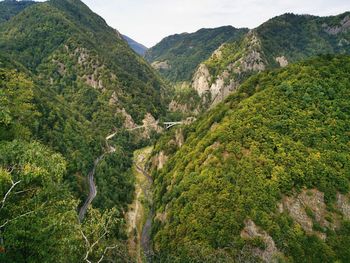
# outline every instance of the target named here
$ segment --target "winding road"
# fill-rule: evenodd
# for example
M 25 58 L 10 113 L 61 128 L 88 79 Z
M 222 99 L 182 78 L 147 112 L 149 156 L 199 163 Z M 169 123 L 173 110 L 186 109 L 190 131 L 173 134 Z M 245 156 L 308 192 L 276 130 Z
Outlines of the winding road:
M 116 136 L 119 131 L 117 131 L 105 137 L 107 149 L 104 153 L 95 160 L 94 161 L 93 169 L 89 172 L 87 180 L 88 180 L 89 188 L 89 193 L 83 205 L 79 210 L 79 221 L 82 222 L 84 218 L 88 208 L 94 199 L 96 197 L 97 193 L 96 185 L 94 181 L 94 177 L 96 172 L 97 167 L 99 164 L 103 159 L 106 154 L 109 154 L 115 152 L 115 148 L 114 148 L 108 144 L 109 140 Z M 138 165 L 136 168 L 147 178 L 150 184 L 154 183 L 153 182 L 152 178 L 140 167 Z M 173 126 L 176 125 L 182 124 L 185 122 L 183 121 L 179 122 L 164 122 L 165 128 L 168 129 Z M 150 125 L 145 125 L 139 126 L 129 129 L 127 129 L 127 131 L 131 131 L 140 129 L 145 128 L 149 126 L 154 126 L 155 124 L 148 124 Z M 158 125 L 157 121 L 156 125 Z
M 80 208 L 79 213 L 79 221 L 82 222 L 89 206 L 97 195 L 97 192 L 96 185 L 94 181 L 94 177 L 97 167 L 99 164 L 103 159 L 106 154 L 112 153 L 116 151 L 113 147 L 108 144 L 108 140 L 112 139 L 116 134 L 115 132 L 114 134 L 110 135 L 108 135 L 105 139 L 107 147 L 107 151 L 105 152 L 95 160 L 94 159 L 94 164 L 93 168 L 89 173 L 88 175 L 89 193 L 82 207 Z
M 89 193 L 82 207 L 80 208 L 79 213 L 79 221 L 82 222 L 84 218 L 88 208 L 94 199 L 96 197 L 97 193 L 96 185 L 94 181 L 94 177 L 96 172 L 97 167 L 99 164 L 103 159 L 106 154 L 114 153 L 117 150 L 108 144 L 108 141 L 117 135 L 119 131 L 117 131 L 105 137 L 107 149 L 104 153 L 95 160 L 94 161 L 93 169 L 89 172 L 87 180 L 88 180 L 89 188 Z M 131 131 L 147 127 L 143 125 L 144 126 L 138 126 L 131 129 L 126 130 Z

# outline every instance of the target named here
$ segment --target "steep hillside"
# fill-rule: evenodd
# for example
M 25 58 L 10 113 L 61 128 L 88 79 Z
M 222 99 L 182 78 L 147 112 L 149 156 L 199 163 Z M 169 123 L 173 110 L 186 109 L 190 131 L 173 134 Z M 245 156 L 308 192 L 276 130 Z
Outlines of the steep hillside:
M 132 39 L 127 36 L 123 35 L 123 37 L 128 43 L 131 48 L 138 54 L 142 56 L 144 56 L 146 52 L 148 49 L 148 48 Z
M 161 74 L 173 82 L 189 81 L 197 66 L 203 61 L 209 58 L 212 52 L 225 42 L 240 39 L 249 29 L 237 29 L 230 26 L 225 26 L 220 28 L 208 29 L 202 29 L 192 34 L 186 33 L 173 35 L 164 39 L 158 44 L 147 51 L 145 57 L 155 68 L 159 70 Z
M 347 262 L 350 257 L 349 242 L 350 230 L 349 197 L 350 181 L 350 133 L 350 56 L 325 56 L 273 71 L 267 71 L 254 76 L 245 81 L 236 92 L 212 110 L 206 113 L 193 125 L 163 137 L 156 146 L 152 163 L 155 188 L 155 215 L 152 233 L 157 262 L 330 262 Z
M 82 177 L 87 174 L 93 161 L 103 150 L 104 138 L 116 129 L 133 128 L 144 119 L 157 118 L 165 112 L 163 97 L 165 87 L 160 79 L 146 63 L 130 49 L 118 32 L 108 26 L 103 19 L 90 11 L 84 4 L 77 0 L 53 0 L 45 3 L 39 3 L 28 8 L 0 26 L 0 48 L 2 53 L 7 55 L 10 59 L 23 64 L 33 76 L 35 84 L 35 98 L 41 117 L 38 121 L 34 135 L 39 139 L 44 141 L 71 160 L 68 165 L 71 176 L 78 176 L 78 184 L 72 185 L 81 185 Z M 123 151 L 128 151 L 134 147 L 132 143 L 128 142 L 128 134 L 124 135 L 118 139 Z M 128 167 L 121 163 L 122 169 L 125 173 Z
M 166 113 L 165 101 L 167 88 L 154 70 L 139 56 L 132 51 L 117 31 L 109 27 L 102 18 L 95 14 L 79 0 L 54 0 L 29 6 L 0 25 L 0 194 L 0 201 L 6 200 L 6 206 L 0 208 L 0 262 L 78 262 L 90 260 L 96 262 L 103 258 L 119 258 L 121 262 L 129 261 L 125 252 L 124 212 L 133 198 L 132 154 L 154 131 L 160 131 L 156 120 Z M 91 182 L 96 183 L 97 195 L 83 220 L 78 221 L 77 210 L 91 189 Z M 148 132 L 126 131 L 138 125 L 150 125 Z M 95 173 L 95 178 L 88 183 L 87 177 Z M 107 141 L 106 136 L 115 134 Z M 109 245 L 115 248 L 105 250 Z M 21 2 L 12 2 L 20 6 Z M 97 241 L 96 245 L 89 247 Z
M 157 118 L 164 110 L 161 99 L 164 86 L 148 65 L 131 51 L 119 33 L 107 25 L 103 19 L 90 11 L 87 6 L 76 0 L 53 0 L 48 2 L 37 4 L 26 9 L 18 15 L 0 26 L 0 47 L 3 52 L 8 54 L 11 58 L 20 62 L 33 71 L 40 72 L 46 71 L 44 77 L 51 77 L 54 85 L 63 80 L 70 79 L 75 83 L 82 83 L 101 91 L 114 92 L 113 98 L 118 101 L 118 106 L 125 109 L 139 124 L 147 112 Z
M 26 8 L 36 3 L 33 1 L 24 1 L 18 2 L 15 0 L 6 0 L 0 2 L 0 23 L 8 21 L 10 18 L 16 15 Z
M 325 54 L 350 53 L 350 13 L 346 13 L 332 17 L 320 17 L 305 15 L 286 14 L 272 19 L 255 29 L 250 31 L 242 40 L 224 44 L 212 54 L 210 58 L 199 66 L 192 80 L 192 87 L 197 91 L 204 101 L 213 104 L 220 102 L 239 86 L 240 83 L 252 74 L 271 68 L 284 67 L 289 63 L 299 61 L 320 54 Z

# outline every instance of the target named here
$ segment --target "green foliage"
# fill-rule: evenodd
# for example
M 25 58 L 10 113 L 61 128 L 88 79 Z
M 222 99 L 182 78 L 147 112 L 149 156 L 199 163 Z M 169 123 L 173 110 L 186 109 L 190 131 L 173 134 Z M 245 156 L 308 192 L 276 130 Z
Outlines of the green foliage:
M 23 74 L 19 74 L 13 70 L 0 69 L 0 140 L 7 139 L 7 140 L 15 138 L 28 138 L 31 134 L 29 130 L 35 128 L 35 117 L 39 114 L 35 111 L 33 103 L 33 83 Z
M 350 45 L 348 41 L 350 40 L 350 32 L 345 30 L 335 35 L 327 33 L 327 27 L 339 26 L 345 17 L 349 15 L 349 13 L 345 13 L 340 15 L 332 17 L 320 17 L 301 15 L 287 14 L 273 18 L 268 21 L 256 29 L 259 36 L 262 42 L 264 52 L 270 65 L 276 65 L 275 58 L 283 55 L 291 62 L 298 61 L 303 59 L 321 54 L 336 53 L 350 53 Z
M 124 154 L 119 156 L 117 161 L 106 157 L 109 167 L 99 169 L 98 173 L 103 188 L 96 203 L 101 208 L 111 207 L 113 203 L 119 207 L 125 207 L 130 198 L 132 189 L 129 170 L 131 163 L 132 152 L 137 146 L 137 140 L 132 136 L 123 132 L 124 117 L 117 112 L 123 108 L 131 115 L 136 123 L 140 123 L 146 113 L 150 113 L 158 119 L 166 110 L 164 101 L 165 85 L 147 63 L 133 52 L 119 34 L 107 25 L 103 19 L 92 12 L 88 7 L 78 0 L 61 0 L 34 4 L 0 25 L 0 48 L 5 57 L 0 58 L 1 64 L 6 68 L 15 68 L 30 75 L 34 83 L 26 80 L 23 74 L 5 70 L 1 82 L 1 110 L 0 139 L 10 140 L 14 138 L 37 139 L 63 155 L 68 162 L 65 178 L 75 196 L 83 200 L 87 190 L 85 179 L 92 167 L 93 161 L 105 151 L 105 137 L 117 129 L 121 131 L 111 143 Z M 114 193 L 120 192 L 119 196 Z
M 105 260 L 120 258 L 119 262 L 129 261 L 126 251 L 123 214 L 133 197 L 133 179 L 131 175 L 132 153 L 138 146 L 138 139 L 123 129 L 124 117 L 119 111 L 124 108 L 138 124 L 147 112 L 158 118 L 166 113 L 166 85 L 147 63 L 130 49 L 118 32 L 107 26 L 106 22 L 78 0 L 52 0 L 19 10 L 21 2 L 13 2 L 19 9 L 0 25 L 0 202 L 10 188 L 13 182 L 21 181 L 14 188 L 0 214 L 0 225 L 5 224 L 0 231 L 0 252 L 4 248 L 6 252 L 0 254 L 0 262 L 82 262 L 86 256 L 87 244 L 81 233 L 85 233 L 91 245 L 102 236 L 99 243 L 91 250 L 88 258 L 97 262 L 103 255 L 106 247 L 117 244 L 116 248 L 106 250 Z M 116 131 L 119 133 L 108 143 L 116 149 L 115 153 L 105 155 L 96 172 L 98 195 L 84 222 L 80 224 L 77 218 L 77 209 L 87 193 L 86 177 L 91 170 L 95 159 L 107 151 L 106 136 Z M 0 19 L 5 6 L 0 2 Z
M 348 30 L 342 28 L 349 17 L 349 13 L 345 13 L 337 16 L 327 17 L 320 17 L 305 15 L 301 15 L 287 14 L 273 18 L 254 29 L 240 38 L 233 41 L 227 42 L 220 48 L 219 54 L 214 54 L 208 59 L 204 63 L 209 70 L 211 78 L 209 81 L 209 85 L 216 81 L 219 76 L 223 77 L 226 85 L 233 81 L 238 84 L 241 84 L 251 76 L 259 71 L 276 68 L 287 64 L 296 62 L 322 54 L 350 54 L 350 34 Z
M 280 70 L 261 73 L 250 78 L 222 104 L 205 114 L 185 132 L 186 144 L 175 153 L 168 152 L 172 156 L 162 170 L 153 172 L 155 180 L 155 205 L 158 212 L 167 214 L 167 220 L 163 223 L 155 219 L 153 230 L 153 238 L 156 250 L 161 258 L 172 257 L 181 257 L 184 263 L 192 256 L 187 250 L 193 244 L 198 244 L 210 254 L 225 248 L 230 257 L 237 258 L 242 248 L 240 234 L 246 218 L 250 218 L 270 234 L 278 247 L 291 262 L 332 262 L 343 259 L 348 252 L 340 253 L 339 246 L 347 252 L 346 238 L 335 233 L 336 245 L 332 242 L 332 238 L 323 241 L 317 237 L 307 235 L 288 215 L 282 214 L 276 215 L 276 206 L 282 195 L 287 195 L 306 188 L 316 188 L 325 193 L 325 201 L 331 207 L 337 192 L 348 193 L 350 185 L 349 125 L 350 121 L 349 106 L 350 88 L 349 83 L 350 57 L 340 57 L 325 56 L 297 64 Z M 165 137 L 154 151 L 165 151 L 169 146 Z
M 119 33 L 109 27 L 103 19 L 95 14 L 85 5 L 79 1 L 62 0 L 58 1 L 53 0 L 45 3 L 39 3 L 25 9 L 7 22 L 0 24 L 0 48 L 2 52 L 9 55 L 13 60 L 18 61 L 46 80 L 46 85 L 50 86 L 53 80 L 55 85 L 59 80 L 63 84 L 72 84 L 83 81 L 89 76 L 94 75 L 97 82 L 102 81 L 103 88 L 116 93 L 120 108 L 125 108 L 137 122 L 141 121 L 146 113 L 150 112 L 153 116 L 158 117 L 165 112 L 165 105 L 162 99 L 166 93 L 165 85 L 146 62 L 132 51 Z M 76 68 L 78 59 L 80 67 Z
M 0 213 L 1 237 L 4 242 L 5 253 L 0 255 L 1 262 L 69 262 L 78 260 L 79 244 L 81 238 L 78 230 L 79 225 L 77 221 L 76 211 L 77 201 L 73 199 L 66 186 L 62 182 L 66 164 L 61 155 L 52 152 L 38 143 L 26 143 L 18 141 L 0 143 L 0 161 L 1 199 L 11 188 L 11 183 L 17 183 L 8 194 Z
M 237 29 L 230 26 L 223 27 L 212 29 L 203 29 L 191 34 L 186 33 L 170 36 L 164 39 L 157 45 L 147 51 L 145 57 L 149 62 L 160 61 L 168 61 L 171 67 L 169 70 L 161 70 L 160 73 L 168 79 L 173 82 L 190 81 L 193 73 L 199 64 L 209 58 L 210 55 L 221 45 L 226 42 L 240 39 L 249 29 Z
M 21 12 L 21 11 L 35 3 L 34 1 L 22 1 L 18 2 L 14 0 L 6 0 L 0 2 L 0 23 L 5 22 L 12 18 L 14 16 Z

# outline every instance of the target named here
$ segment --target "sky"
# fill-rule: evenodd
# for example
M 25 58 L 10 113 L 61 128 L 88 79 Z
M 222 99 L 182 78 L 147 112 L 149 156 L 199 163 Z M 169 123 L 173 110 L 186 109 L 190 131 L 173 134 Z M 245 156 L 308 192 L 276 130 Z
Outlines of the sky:
M 177 33 L 190 32 L 194 32 L 201 28 L 212 28 L 227 25 L 231 25 L 235 27 L 242 27 L 255 28 L 270 18 L 288 12 L 292 12 L 298 14 L 308 14 L 326 16 L 339 14 L 350 10 L 350 0 L 83 0 L 93 11 L 103 17 L 109 25 L 115 28 L 122 33 L 149 47 L 153 46 L 166 36 Z

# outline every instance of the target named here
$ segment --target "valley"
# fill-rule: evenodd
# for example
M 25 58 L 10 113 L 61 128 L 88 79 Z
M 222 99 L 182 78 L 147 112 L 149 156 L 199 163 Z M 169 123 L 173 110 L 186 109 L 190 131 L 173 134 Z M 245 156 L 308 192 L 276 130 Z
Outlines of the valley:
M 141 149 L 134 152 L 133 168 L 132 169 L 136 179 L 135 184 L 135 195 L 133 203 L 129 206 L 129 210 L 126 216 L 127 222 L 127 229 L 129 250 L 137 262 L 143 262 L 152 255 L 152 247 L 150 233 L 153 214 L 152 199 L 152 188 L 153 180 L 147 172 L 145 172 L 148 159 L 152 151 L 152 147 L 146 147 L 148 148 Z
M 41 2 L 6 0 L 0 2 L 0 262 L 87 263 L 111 262 L 116 263 L 259 263 L 346 263 L 350 261 L 350 16 L 349 10 L 330 16 L 302 15 L 286 13 L 271 18 L 253 28 L 226 26 L 199 28 L 195 32 L 169 35 L 149 49 L 112 27 L 82 0 L 50 0 Z M 145 25 L 145 32 L 157 32 Z M 136 12 L 132 19 L 140 19 Z

